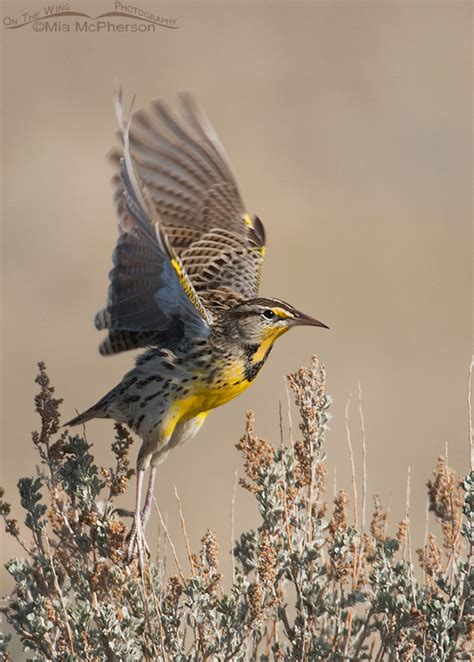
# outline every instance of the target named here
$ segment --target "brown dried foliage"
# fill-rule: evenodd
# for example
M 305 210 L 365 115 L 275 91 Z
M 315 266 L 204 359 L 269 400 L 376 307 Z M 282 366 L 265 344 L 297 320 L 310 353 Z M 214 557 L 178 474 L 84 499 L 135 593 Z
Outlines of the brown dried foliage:
M 460 535 L 464 497 L 462 487 L 459 479 L 455 471 L 447 466 L 446 456 L 439 456 L 433 480 L 428 481 L 429 508 L 440 521 L 443 535 L 443 545 L 447 553 L 450 554 L 457 552 L 460 542 Z
M 388 539 L 387 532 L 386 534 L 388 515 L 382 508 L 378 494 L 374 494 L 374 509 L 370 524 L 370 530 L 374 539 L 379 542 L 383 542 Z
M 255 494 L 261 490 L 260 481 L 262 476 L 274 457 L 274 449 L 266 439 L 260 438 L 255 434 L 254 417 L 253 412 L 247 410 L 246 417 L 246 424 L 245 433 L 241 439 L 235 446 L 242 454 L 244 461 L 244 470 L 249 480 L 245 479 L 240 479 L 240 484 L 246 489 Z
M 333 537 L 338 529 L 347 529 L 348 521 L 347 512 L 347 508 L 349 501 L 347 493 L 343 490 L 340 490 L 334 498 L 334 505 L 333 514 L 328 527 L 330 533 Z

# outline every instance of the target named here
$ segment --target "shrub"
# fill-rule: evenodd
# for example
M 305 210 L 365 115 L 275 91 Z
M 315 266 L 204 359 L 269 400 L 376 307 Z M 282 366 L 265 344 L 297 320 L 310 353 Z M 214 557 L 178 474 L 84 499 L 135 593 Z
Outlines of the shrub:
M 256 435 L 253 414 L 248 413 L 245 431 L 237 446 L 243 457 L 245 474 L 240 483 L 253 494 L 260 514 L 260 527 L 242 533 L 233 550 L 233 585 L 227 593 L 222 588 L 216 536 L 208 530 L 196 555 L 189 550 L 189 570 L 167 577 L 162 559 L 148 560 L 142 573 L 136 562 L 126 563 L 124 551 L 126 528 L 114 512 L 114 498 L 125 490 L 132 474 L 127 453 L 132 440 L 125 428 L 116 424 L 112 451 L 116 460 L 113 469 L 97 468 L 85 437 L 60 431 L 59 405 L 43 365 L 39 363 L 39 392 L 34 402 L 41 421 L 41 430 L 32 436 L 42 464 L 34 478 L 21 478 L 18 484 L 29 540 L 24 540 L 5 500 L 0 505 L 7 532 L 16 538 L 24 555 L 5 564 L 15 585 L 2 610 L 33 660 L 176 660 L 452 660 L 469 659 L 474 630 L 472 561 L 474 512 L 474 474 L 461 481 L 441 456 L 428 487 L 430 508 L 441 526 L 441 545 L 431 533 L 417 554 L 422 570 L 422 581 L 417 580 L 409 551 L 409 513 L 392 535 L 387 532 L 387 516 L 376 497 L 369 524 L 348 521 L 349 496 L 343 491 L 337 493 L 330 507 L 326 501 L 325 439 L 331 401 L 325 391 L 325 370 L 314 357 L 310 368 L 302 368 L 287 377 L 300 417 L 298 439 L 276 447 Z M 1 635 L 0 650 L 7 660 L 8 635 Z

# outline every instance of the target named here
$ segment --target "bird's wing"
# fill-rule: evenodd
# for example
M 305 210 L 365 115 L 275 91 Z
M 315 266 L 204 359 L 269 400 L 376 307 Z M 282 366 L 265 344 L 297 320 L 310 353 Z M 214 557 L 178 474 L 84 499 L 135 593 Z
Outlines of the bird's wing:
M 138 178 L 146 188 L 150 198 L 150 203 L 165 229 L 171 245 L 179 257 L 197 292 L 210 310 L 230 305 L 233 301 L 256 296 L 264 254 L 265 235 L 263 225 L 257 217 L 252 218 L 246 213 L 230 163 L 220 142 L 210 123 L 189 94 L 184 93 L 179 96 L 181 104 L 180 114 L 173 115 L 161 100 L 155 100 L 148 107 L 133 114 L 130 131 L 130 148 Z M 118 163 L 123 151 L 118 148 L 111 152 L 111 159 Z M 116 176 L 117 195 L 120 196 L 120 180 Z
M 169 243 L 166 233 L 155 212 L 147 189 L 139 179 L 130 149 L 129 123 L 124 120 L 121 91 L 116 100 L 117 113 L 123 136 L 123 153 L 120 162 L 117 202 L 119 218 L 119 236 L 113 255 L 113 268 L 109 274 L 110 282 L 106 307 L 96 315 L 95 321 L 97 329 L 108 329 L 109 335 L 98 348 L 103 355 L 156 344 L 172 347 L 185 336 L 208 336 L 210 329 L 210 318 L 188 276 L 179 257 Z

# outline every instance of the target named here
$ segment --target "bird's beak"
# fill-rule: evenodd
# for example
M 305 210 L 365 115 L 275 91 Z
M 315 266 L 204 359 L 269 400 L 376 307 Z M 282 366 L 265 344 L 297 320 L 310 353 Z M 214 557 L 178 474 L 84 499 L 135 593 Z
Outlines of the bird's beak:
M 290 321 L 290 326 L 311 326 L 320 327 L 328 329 L 330 328 L 325 324 L 320 321 L 301 312 L 298 312 Z

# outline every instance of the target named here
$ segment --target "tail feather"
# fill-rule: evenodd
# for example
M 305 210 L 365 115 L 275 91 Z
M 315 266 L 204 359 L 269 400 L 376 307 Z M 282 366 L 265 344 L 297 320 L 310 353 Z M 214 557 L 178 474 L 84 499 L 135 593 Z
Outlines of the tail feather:
M 84 423 L 92 419 L 97 418 L 111 418 L 104 410 L 100 408 L 96 405 L 95 405 L 63 424 L 63 427 L 69 427 Z

